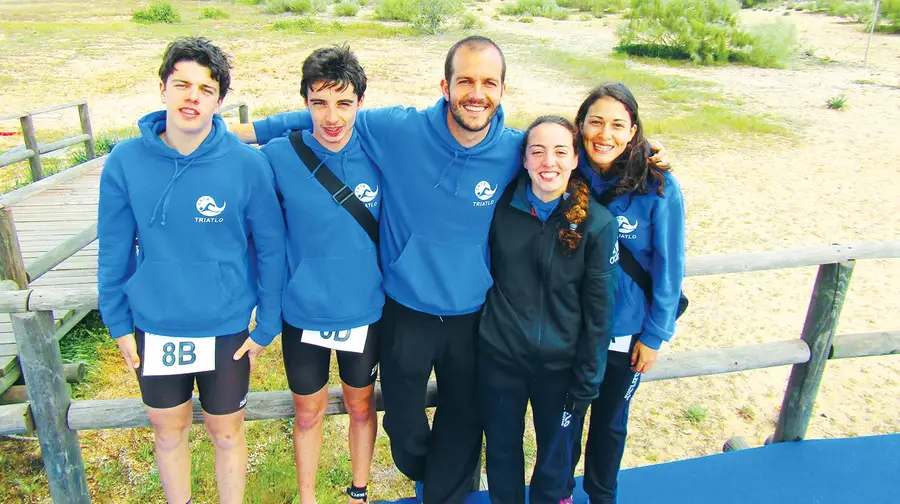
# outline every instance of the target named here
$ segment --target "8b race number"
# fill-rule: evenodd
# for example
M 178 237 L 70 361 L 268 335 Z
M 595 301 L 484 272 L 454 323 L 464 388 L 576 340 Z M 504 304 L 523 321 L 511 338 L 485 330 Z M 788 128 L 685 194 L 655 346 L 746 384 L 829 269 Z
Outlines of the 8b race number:
M 145 333 L 143 363 L 143 376 L 152 376 L 175 375 L 215 370 L 215 337 L 187 338 L 165 336 Z

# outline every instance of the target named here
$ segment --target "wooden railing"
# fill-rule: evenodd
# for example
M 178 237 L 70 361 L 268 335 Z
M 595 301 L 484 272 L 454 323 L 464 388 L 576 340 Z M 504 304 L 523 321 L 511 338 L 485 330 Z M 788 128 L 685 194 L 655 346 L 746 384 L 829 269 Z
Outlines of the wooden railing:
M 41 156 L 76 144 L 83 143 L 85 147 L 86 156 L 88 160 L 95 159 L 95 149 L 88 105 L 86 101 L 81 100 L 31 111 L 11 113 L 0 117 L 0 121 L 19 119 L 25 146 L 25 150 L 0 154 L 0 168 L 23 161 L 28 160 L 32 176 L 32 181 L 36 182 L 44 178 Z M 42 143 L 38 141 L 33 119 L 34 116 L 65 109 L 77 106 L 82 134 L 47 143 Z
M 900 354 L 900 331 L 879 332 L 834 336 L 856 259 L 900 258 L 900 242 L 826 246 L 770 252 L 690 258 L 687 264 L 688 277 L 820 265 L 806 319 L 800 339 L 711 350 L 694 351 L 663 355 L 644 381 L 653 381 L 793 365 L 773 439 L 777 442 L 802 439 L 805 435 L 818 389 L 828 359 Z M 140 427 L 150 425 L 141 399 L 71 401 L 66 388 L 63 366 L 53 330 L 52 309 L 74 310 L 97 309 L 97 290 L 71 288 L 21 289 L 14 281 L 0 281 L 0 313 L 10 312 L 30 401 L 26 404 L 0 406 L 0 434 L 19 434 L 37 430 L 52 497 L 55 502 L 90 502 L 76 430 Z M 290 391 L 250 392 L 245 413 L 247 421 L 291 417 L 294 413 Z M 328 415 L 346 413 L 339 388 L 329 389 Z M 202 422 L 202 413 L 198 400 L 193 398 L 194 423 Z M 435 405 L 436 383 L 428 386 L 428 405 Z M 376 387 L 377 406 L 382 409 L 380 389 Z

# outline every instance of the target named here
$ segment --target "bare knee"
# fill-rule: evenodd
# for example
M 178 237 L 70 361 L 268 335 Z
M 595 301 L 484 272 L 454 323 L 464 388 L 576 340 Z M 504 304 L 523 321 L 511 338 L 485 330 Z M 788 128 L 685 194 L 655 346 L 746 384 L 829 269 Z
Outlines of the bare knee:
M 165 450 L 170 450 L 187 441 L 192 421 L 191 417 L 172 414 L 174 412 L 165 412 L 158 410 L 148 414 L 154 433 L 156 446 L 160 449 Z
M 300 396 L 294 395 L 294 402 L 295 413 L 294 420 L 294 429 L 302 432 L 306 432 L 314 429 L 320 426 L 323 420 L 327 404 L 327 395 L 326 401 L 322 401 L 313 396 Z
M 375 414 L 374 402 L 372 400 L 372 395 L 368 394 L 360 397 L 350 397 L 345 395 L 344 400 L 344 404 L 350 418 L 351 422 L 358 423 L 365 423 L 371 420 Z
M 234 421 L 222 422 L 206 422 L 206 429 L 209 434 L 213 444 L 217 450 L 230 450 L 240 445 L 243 441 L 244 428 L 242 419 L 235 419 Z

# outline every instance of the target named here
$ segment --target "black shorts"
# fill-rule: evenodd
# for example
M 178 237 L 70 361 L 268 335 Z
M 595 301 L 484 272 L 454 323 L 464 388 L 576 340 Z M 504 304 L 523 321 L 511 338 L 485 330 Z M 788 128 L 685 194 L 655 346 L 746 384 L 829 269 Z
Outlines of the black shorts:
M 144 404 L 150 407 L 162 409 L 175 407 L 191 399 L 195 378 L 198 386 L 201 406 L 205 412 L 215 415 L 224 415 L 234 413 L 244 408 L 249 388 L 250 362 L 247 353 L 237 362 L 232 357 L 249 336 L 249 331 L 245 330 L 235 334 L 216 337 L 215 370 L 211 371 L 179 375 L 157 376 L 143 376 L 144 348 L 144 331 L 135 328 L 135 336 L 138 354 L 141 359 L 141 366 L 138 370 L 138 379 Z
M 332 349 L 301 342 L 302 330 L 284 322 L 282 335 L 283 357 L 290 390 L 297 395 L 310 395 L 323 388 L 328 382 Z M 336 351 L 341 380 L 347 385 L 354 388 L 363 388 L 373 384 L 377 376 L 379 331 L 377 322 L 368 326 L 368 332 L 364 351 L 360 353 L 341 351 Z

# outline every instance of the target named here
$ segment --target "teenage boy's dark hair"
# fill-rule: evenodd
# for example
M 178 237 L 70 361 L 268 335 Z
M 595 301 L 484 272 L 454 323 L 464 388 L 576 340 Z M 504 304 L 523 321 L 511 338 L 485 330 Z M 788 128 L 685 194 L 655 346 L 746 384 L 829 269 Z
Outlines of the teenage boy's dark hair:
M 302 66 L 301 93 L 304 99 L 308 99 L 308 92 L 313 84 L 320 82 L 324 82 L 323 86 L 313 91 L 332 88 L 339 92 L 343 92 L 348 86 L 352 85 L 354 94 L 361 100 L 365 92 L 367 84 L 367 80 L 364 70 L 348 45 L 316 49 L 304 61 Z
M 206 38 L 198 37 L 183 37 L 175 40 L 168 45 L 164 54 L 163 61 L 159 69 L 159 77 L 164 85 L 175 69 L 175 64 L 184 61 L 192 61 L 209 69 L 211 78 L 217 81 L 219 85 L 219 101 L 224 98 L 230 86 L 230 76 L 231 62 L 230 57 Z

